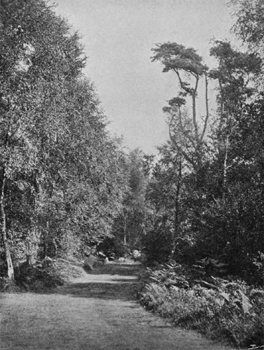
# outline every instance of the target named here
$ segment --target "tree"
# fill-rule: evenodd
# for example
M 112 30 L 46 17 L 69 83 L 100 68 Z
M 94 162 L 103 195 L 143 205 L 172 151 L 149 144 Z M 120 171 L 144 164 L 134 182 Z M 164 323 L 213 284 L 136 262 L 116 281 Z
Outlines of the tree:
M 183 219 L 180 217 L 183 210 L 179 207 L 183 205 L 181 198 L 181 194 L 183 183 L 185 192 L 189 188 L 189 192 L 192 199 L 186 201 L 191 203 L 191 207 L 199 216 L 197 208 L 202 208 L 203 195 L 202 190 L 204 185 L 205 167 L 211 155 L 208 152 L 208 131 L 210 119 L 208 95 L 208 69 L 201 58 L 194 49 L 185 47 L 176 43 L 165 43 L 158 46 L 153 50 L 155 54 L 152 59 L 152 61 L 160 60 L 164 67 L 163 72 L 173 71 L 178 78 L 180 89 L 179 95 L 168 101 L 168 105 L 162 109 L 168 117 L 169 133 L 171 144 L 167 149 L 170 161 L 173 169 L 165 169 L 164 176 L 169 173 L 175 171 L 174 180 L 175 191 L 171 191 L 174 198 L 173 204 L 174 218 L 174 228 L 172 253 L 175 250 L 177 239 L 182 236 L 180 226 Z M 197 106 L 196 102 L 199 90 L 199 81 L 204 81 L 205 94 L 204 105 L 205 116 L 202 117 L 197 114 Z M 191 104 L 191 114 L 185 106 L 189 96 Z M 162 162 L 166 161 L 162 157 Z
M 125 246 L 129 246 L 131 250 L 140 247 L 140 242 L 141 238 L 145 231 L 145 222 L 147 210 L 145 200 L 145 195 L 147 180 L 146 176 L 145 176 L 143 167 L 144 165 L 143 155 L 142 151 L 137 149 L 129 153 L 128 160 L 128 182 L 129 190 L 124 200 L 123 205 L 123 213 L 122 218 L 123 224 L 124 242 Z
M 222 163 L 223 191 L 225 187 L 227 179 L 227 171 L 230 165 L 229 158 L 229 150 L 230 138 L 235 131 L 236 127 L 236 122 L 234 116 L 237 112 L 237 110 L 242 110 L 243 106 L 248 99 L 252 99 L 256 91 L 254 84 L 255 76 L 261 73 L 261 59 L 256 53 L 240 52 L 232 48 L 229 42 L 216 41 L 214 46 L 210 49 L 210 54 L 216 58 L 218 62 L 218 67 L 209 71 L 209 76 L 213 79 L 217 79 L 219 86 L 219 92 L 217 97 L 218 109 L 218 116 L 219 120 L 216 127 L 215 136 L 218 147 L 218 158 Z
M 145 156 L 141 150 L 137 149 L 132 151 L 125 157 L 123 166 L 126 174 L 127 186 L 124 198 L 122 204 L 122 209 L 119 215 L 115 220 L 112 230 L 112 233 L 116 252 L 120 255 L 130 252 L 134 249 L 141 249 L 142 243 L 142 238 L 145 234 L 149 216 L 150 215 L 145 196 L 149 173 L 148 169 L 151 157 Z
M 20 2 L 15 0 L 10 2 L 1 0 L 1 20 L 0 89 L 1 129 L 0 136 L 1 158 L 0 162 L 1 178 L 1 195 L 0 199 L 2 219 L 2 244 L 7 265 L 7 274 L 11 280 L 14 276 L 12 260 L 22 260 L 35 243 L 35 253 L 42 257 L 68 253 L 67 249 L 78 252 L 83 244 L 100 241 L 110 233 L 112 223 L 121 210 L 121 205 L 126 182 L 119 159 L 122 155 L 120 141 L 111 138 L 106 130 L 107 121 L 101 110 L 100 105 L 92 84 L 81 75 L 85 60 L 78 35 L 70 33 L 70 29 L 66 21 L 57 16 L 44 0 Z
M 204 140 L 206 134 L 209 118 L 208 93 L 207 66 L 203 64 L 202 59 L 193 48 L 186 48 L 182 45 L 168 42 L 164 44 L 160 44 L 152 50 L 156 54 L 152 57 L 152 61 L 160 60 L 164 67 L 163 72 L 173 71 L 177 76 L 180 86 L 181 91 L 178 97 L 174 98 L 169 101 L 169 107 L 165 107 L 164 110 L 170 117 L 169 126 L 171 140 L 189 164 L 197 171 L 202 164 Z M 201 121 L 198 121 L 196 102 L 198 91 L 199 82 L 202 77 L 205 81 L 205 117 L 201 128 Z M 182 113 L 182 107 L 185 103 L 185 98 L 191 96 L 192 110 L 192 118 L 188 118 L 187 113 Z M 189 146 L 194 150 L 190 156 L 186 150 Z M 184 72 L 188 80 L 183 79 Z M 175 135 L 175 129 L 179 131 Z M 191 77 L 191 82 L 188 78 Z
M 180 254 L 173 255 L 177 259 L 182 259 L 189 264 L 206 257 L 217 259 L 227 264 L 230 273 L 236 274 L 254 283 L 261 283 L 262 279 L 259 267 L 262 254 L 260 234 L 263 218 L 261 193 L 263 193 L 262 154 L 262 124 L 260 119 L 263 97 L 260 93 L 256 82 L 261 75 L 262 61 L 257 53 L 250 51 L 241 52 L 233 48 L 228 42 L 216 41 L 210 52 L 217 59 L 218 65 L 215 69 L 208 71 L 202 63 L 202 59 L 194 55 L 194 51 L 175 44 L 158 45 L 153 60 L 159 60 L 163 63 L 165 72 L 172 70 L 176 73 L 180 83 L 181 91 L 178 96 L 170 100 L 163 110 L 169 116 L 169 128 L 171 142 L 161 148 L 162 153 L 149 186 L 149 192 L 155 208 L 162 208 L 163 216 L 172 224 L 172 212 L 179 213 L 178 234 L 173 237 Z M 203 121 L 197 122 L 197 115 L 194 111 L 196 97 L 198 90 L 197 85 L 202 73 L 206 75 L 205 85 L 207 90 L 207 77 L 218 81 L 217 109 L 214 116 L 206 112 Z M 192 86 L 181 77 L 182 72 L 189 73 L 194 81 Z M 185 107 L 187 95 L 191 96 L 192 108 L 192 116 Z M 165 251 L 168 257 L 173 247 L 173 241 L 168 242 L 170 249 Z M 159 228 L 155 227 L 154 241 L 161 242 L 157 240 Z M 205 97 L 205 111 L 208 111 L 208 101 L 206 92 Z M 166 232 L 172 232 L 171 225 L 166 225 Z M 181 200 L 173 203 L 173 197 Z M 178 193 L 176 184 L 180 185 Z M 179 238 L 183 238 L 180 243 Z
M 259 49 L 260 44 L 262 47 L 264 36 L 263 31 L 264 27 L 263 4 L 262 0 L 231 0 L 229 4 L 233 5 L 235 15 L 237 20 L 233 28 L 235 32 L 243 41 L 248 43 L 252 47 Z
M 264 21 L 263 10 L 263 0 L 230 0 L 230 5 L 232 5 L 233 13 L 236 18 L 236 22 L 232 29 L 233 31 L 247 48 L 250 52 L 252 52 L 259 54 L 263 60 L 264 55 L 263 36 Z M 262 68 L 262 73 L 256 77 L 256 82 L 259 84 L 255 84 L 261 92 L 263 89 L 263 66 Z
M 171 142 L 168 142 L 162 146 L 158 147 L 159 153 L 159 159 L 152 171 L 152 175 L 147 188 L 147 199 L 155 209 L 155 221 L 157 225 L 159 221 L 167 224 L 170 229 L 172 237 L 172 245 L 170 255 L 174 254 L 176 243 L 182 231 L 181 229 L 181 225 L 183 221 L 184 213 L 182 198 L 182 192 L 184 184 L 185 169 L 182 157 Z

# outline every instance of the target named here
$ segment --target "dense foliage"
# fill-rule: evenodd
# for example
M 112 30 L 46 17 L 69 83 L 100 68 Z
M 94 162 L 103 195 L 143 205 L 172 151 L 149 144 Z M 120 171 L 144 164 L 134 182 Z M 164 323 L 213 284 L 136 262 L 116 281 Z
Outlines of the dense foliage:
M 142 151 L 135 149 L 127 154 L 123 161 L 123 169 L 127 176 L 127 187 L 122 204 L 122 209 L 114 221 L 111 232 L 112 237 L 104 241 L 99 248 L 109 255 L 111 252 L 115 253 L 116 257 L 123 257 L 131 254 L 135 250 L 141 249 L 142 245 L 142 238 L 151 224 L 151 215 L 146 200 L 146 190 L 148 179 L 148 158 L 153 158 L 148 156 L 144 155 Z
M 164 317 L 170 318 L 175 325 L 180 325 L 189 328 L 197 329 L 202 333 L 214 339 L 219 339 L 232 342 L 238 347 L 250 347 L 260 349 L 263 342 L 264 330 L 263 290 L 254 288 L 239 280 L 229 281 L 222 278 L 208 276 L 204 268 L 205 264 L 202 269 L 190 269 L 175 263 L 158 267 L 159 268 L 149 272 L 149 281 L 141 295 L 141 302 L 147 309 L 155 312 Z
M 127 180 L 122 164 L 124 156 L 119 141 L 110 137 L 106 129 L 107 121 L 101 110 L 100 105 L 92 84 L 82 75 L 85 59 L 78 35 L 72 31 L 65 20 L 57 16 L 47 2 L 42 0 L 17 1 L 1 0 L 0 51 L 0 137 L 1 235 L 1 262 L 5 261 L 3 273 L 7 272 L 10 279 L 14 279 L 14 266 L 27 258 L 29 263 L 31 259 L 77 254 L 85 250 L 86 246 L 100 242 L 104 237 L 110 235 L 112 223 L 120 212 Z
M 163 109 L 168 119 L 170 141 L 158 148 L 159 153 L 157 161 L 153 163 L 146 191 L 147 205 L 154 211 L 153 224 L 143 239 L 146 260 L 151 266 L 148 281 L 141 295 L 141 302 L 148 309 L 172 320 L 175 324 L 196 329 L 212 338 L 230 341 L 238 347 L 263 348 L 264 344 L 263 306 L 264 302 L 263 284 L 264 280 L 264 152 L 264 145 L 263 40 L 264 9 L 262 0 L 231 0 L 237 20 L 233 29 L 244 42 L 244 47 L 240 52 L 227 41 L 215 41 L 210 53 L 216 60 L 217 66 L 209 70 L 195 50 L 176 43 L 159 44 L 154 49 L 153 61 L 160 61 L 165 73 L 170 71 L 176 74 L 180 89 L 178 95 L 169 100 Z M 212 107 L 208 97 L 212 81 L 219 85 Z M 204 115 L 197 115 L 197 99 L 204 104 Z M 206 93 L 201 93 L 200 83 L 204 85 Z
M 217 66 L 213 69 L 209 70 L 195 50 L 176 43 L 159 44 L 154 49 L 153 61 L 160 61 L 164 72 L 173 71 L 176 75 L 180 89 L 178 95 L 168 101 L 168 105 L 163 109 L 168 119 L 170 140 L 159 148 L 159 160 L 153 167 L 147 190 L 147 198 L 156 213 L 155 217 L 156 227 L 155 233 L 149 237 L 146 249 L 149 260 L 160 262 L 172 259 L 194 265 L 196 260 L 207 258 L 216 259 L 227 266 L 227 274 L 239 276 L 251 283 L 263 284 L 263 226 L 264 208 L 263 195 L 264 191 L 263 154 L 263 110 L 264 104 L 263 93 L 258 82 L 262 74 L 262 59 L 258 53 L 248 48 L 240 52 L 225 41 L 215 41 L 210 53 L 216 58 Z M 208 93 L 212 81 L 217 81 L 218 87 L 215 104 L 209 107 Z M 198 84 L 203 84 L 206 92 L 199 98 L 200 103 L 204 102 L 204 115 L 199 116 L 197 112 L 197 100 L 201 91 Z M 148 247 L 155 245 L 160 235 L 159 254 L 154 256 L 153 249 Z M 241 23 L 243 18 L 239 17 L 236 28 L 240 35 L 244 29 Z M 250 37 L 247 31 L 244 38 L 250 41 Z M 212 106 L 217 106 L 216 112 L 212 113 Z M 241 9 L 240 16 L 245 15 Z

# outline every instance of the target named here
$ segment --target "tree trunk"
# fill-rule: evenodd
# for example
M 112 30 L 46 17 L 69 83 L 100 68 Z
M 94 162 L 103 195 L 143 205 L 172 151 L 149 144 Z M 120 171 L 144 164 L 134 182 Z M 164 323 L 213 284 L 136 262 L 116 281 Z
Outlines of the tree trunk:
M 48 256 L 48 245 L 49 229 L 49 222 L 47 219 L 46 224 L 46 226 L 44 240 L 44 258 L 45 260 Z
M 0 202 L 1 209 L 2 229 L 2 237 L 5 255 L 7 266 L 7 275 L 10 280 L 14 280 L 14 269 L 10 251 L 9 244 L 7 236 L 7 232 L 6 217 L 4 200 L 5 198 L 5 191 L 6 181 L 5 168 L 3 168 L 1 193 Z
M 179 221 L 180 203 L 180 192 L 181 188 L 182 172 L 182 159 L 180 159 L 179 166 L 177 182 L 177 185 L 175 199 L 175 204 L 174 223 L 174 234 L 173 243 L 172 256 L 174 255 L 176 246 L 176 240 L 178 236 L 179 226 Z
M 127 229 L 126 220 L 126 216 L 124 216 L 124 241 L 123 242 L 125 247 L 127 244 Z
M 227 166 L 228 156 L 229 140 L 229 136 L 226 137 L 225 146 L 225 153 L 224 157 L 223 172 L 223 190 L 225 191 L 227 179 Z

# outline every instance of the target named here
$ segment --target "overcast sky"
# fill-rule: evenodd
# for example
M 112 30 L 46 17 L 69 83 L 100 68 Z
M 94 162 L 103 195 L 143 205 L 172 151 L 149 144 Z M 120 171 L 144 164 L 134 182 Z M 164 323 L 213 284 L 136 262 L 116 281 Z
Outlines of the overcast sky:
M 151 63 L 151 50 L 157 43 L 172 42 L 195 48 L 208 65 L 213 64 L 209 56 L 210 40 L 214 38 L 219 39 L 231 39 L 230 31 L 233 21 L 225 0 L 62 0 L 54 0 L 58 5 L 57 12 L 67 19 L 74 28 L 80 32 L 88 60 L 85 74 L 94 82 L 105 113 L 111 122 L 110 130 L 118 136 L 123 135 L 125 145 L 131 149 L 139 147 L 146 153 L 155 153 L 155 147 L 165 142 L 168 138 L 168 129 L 162 109 L 166 102 L 177 94 L 178 84 L 175 76 L 171 73 L 162 73 L 162 66 L 157 62 Z

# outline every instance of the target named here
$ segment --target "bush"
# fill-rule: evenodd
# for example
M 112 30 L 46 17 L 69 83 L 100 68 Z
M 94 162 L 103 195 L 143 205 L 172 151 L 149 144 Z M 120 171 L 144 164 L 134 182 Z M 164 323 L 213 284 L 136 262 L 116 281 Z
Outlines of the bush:
M 226 339 L 233 342 L 237 346 L 248 346 L 252 345 L 259 346 L 263 345 L 264 335 L 264 290 L 252 288 L 242 281 L 230 281 L 219 278 L 211 277 L 210 282 L 203 280 L 194 279 L 193 272 L 177 264 L 165 265 L 154 271 L 149 270 L 149 281 L 141 295 L 141 302 L 146 308 L 172 320 L 174 324 L 196 329 L 214 339 Z
M 51 259 L 44 259 L 44 260 L 33 265 L 29 265 L 25 262 L 15 269 L 15 279 L 16 285 L 27 291 L 36 291 L 34 292 L 48 291 L 48 290 L 64 283 L 62 276 L 58 272 L 56 268 L 56 262 Z
M 123 241 L 122 241 L 116 237 L 107 237 L 98 245 L 97 250 L 98 251 L 102 251 L 108 258 L 112 255 L 114 254 L 116 258 L 121 257 L 122 257 L 128 254 L 129 252 L 128 248 L 124 245 Z
M 147 233 L 143 240 L 143 244 L 145 248 L 144 251 L 146 258 L 147 264 L 151 265 L 154 263 L 164 263 L 168 261 L 170 257 L 173 244 L 173 238 L 169 228 L 160 227 L 159 229 L 151 231 Z

